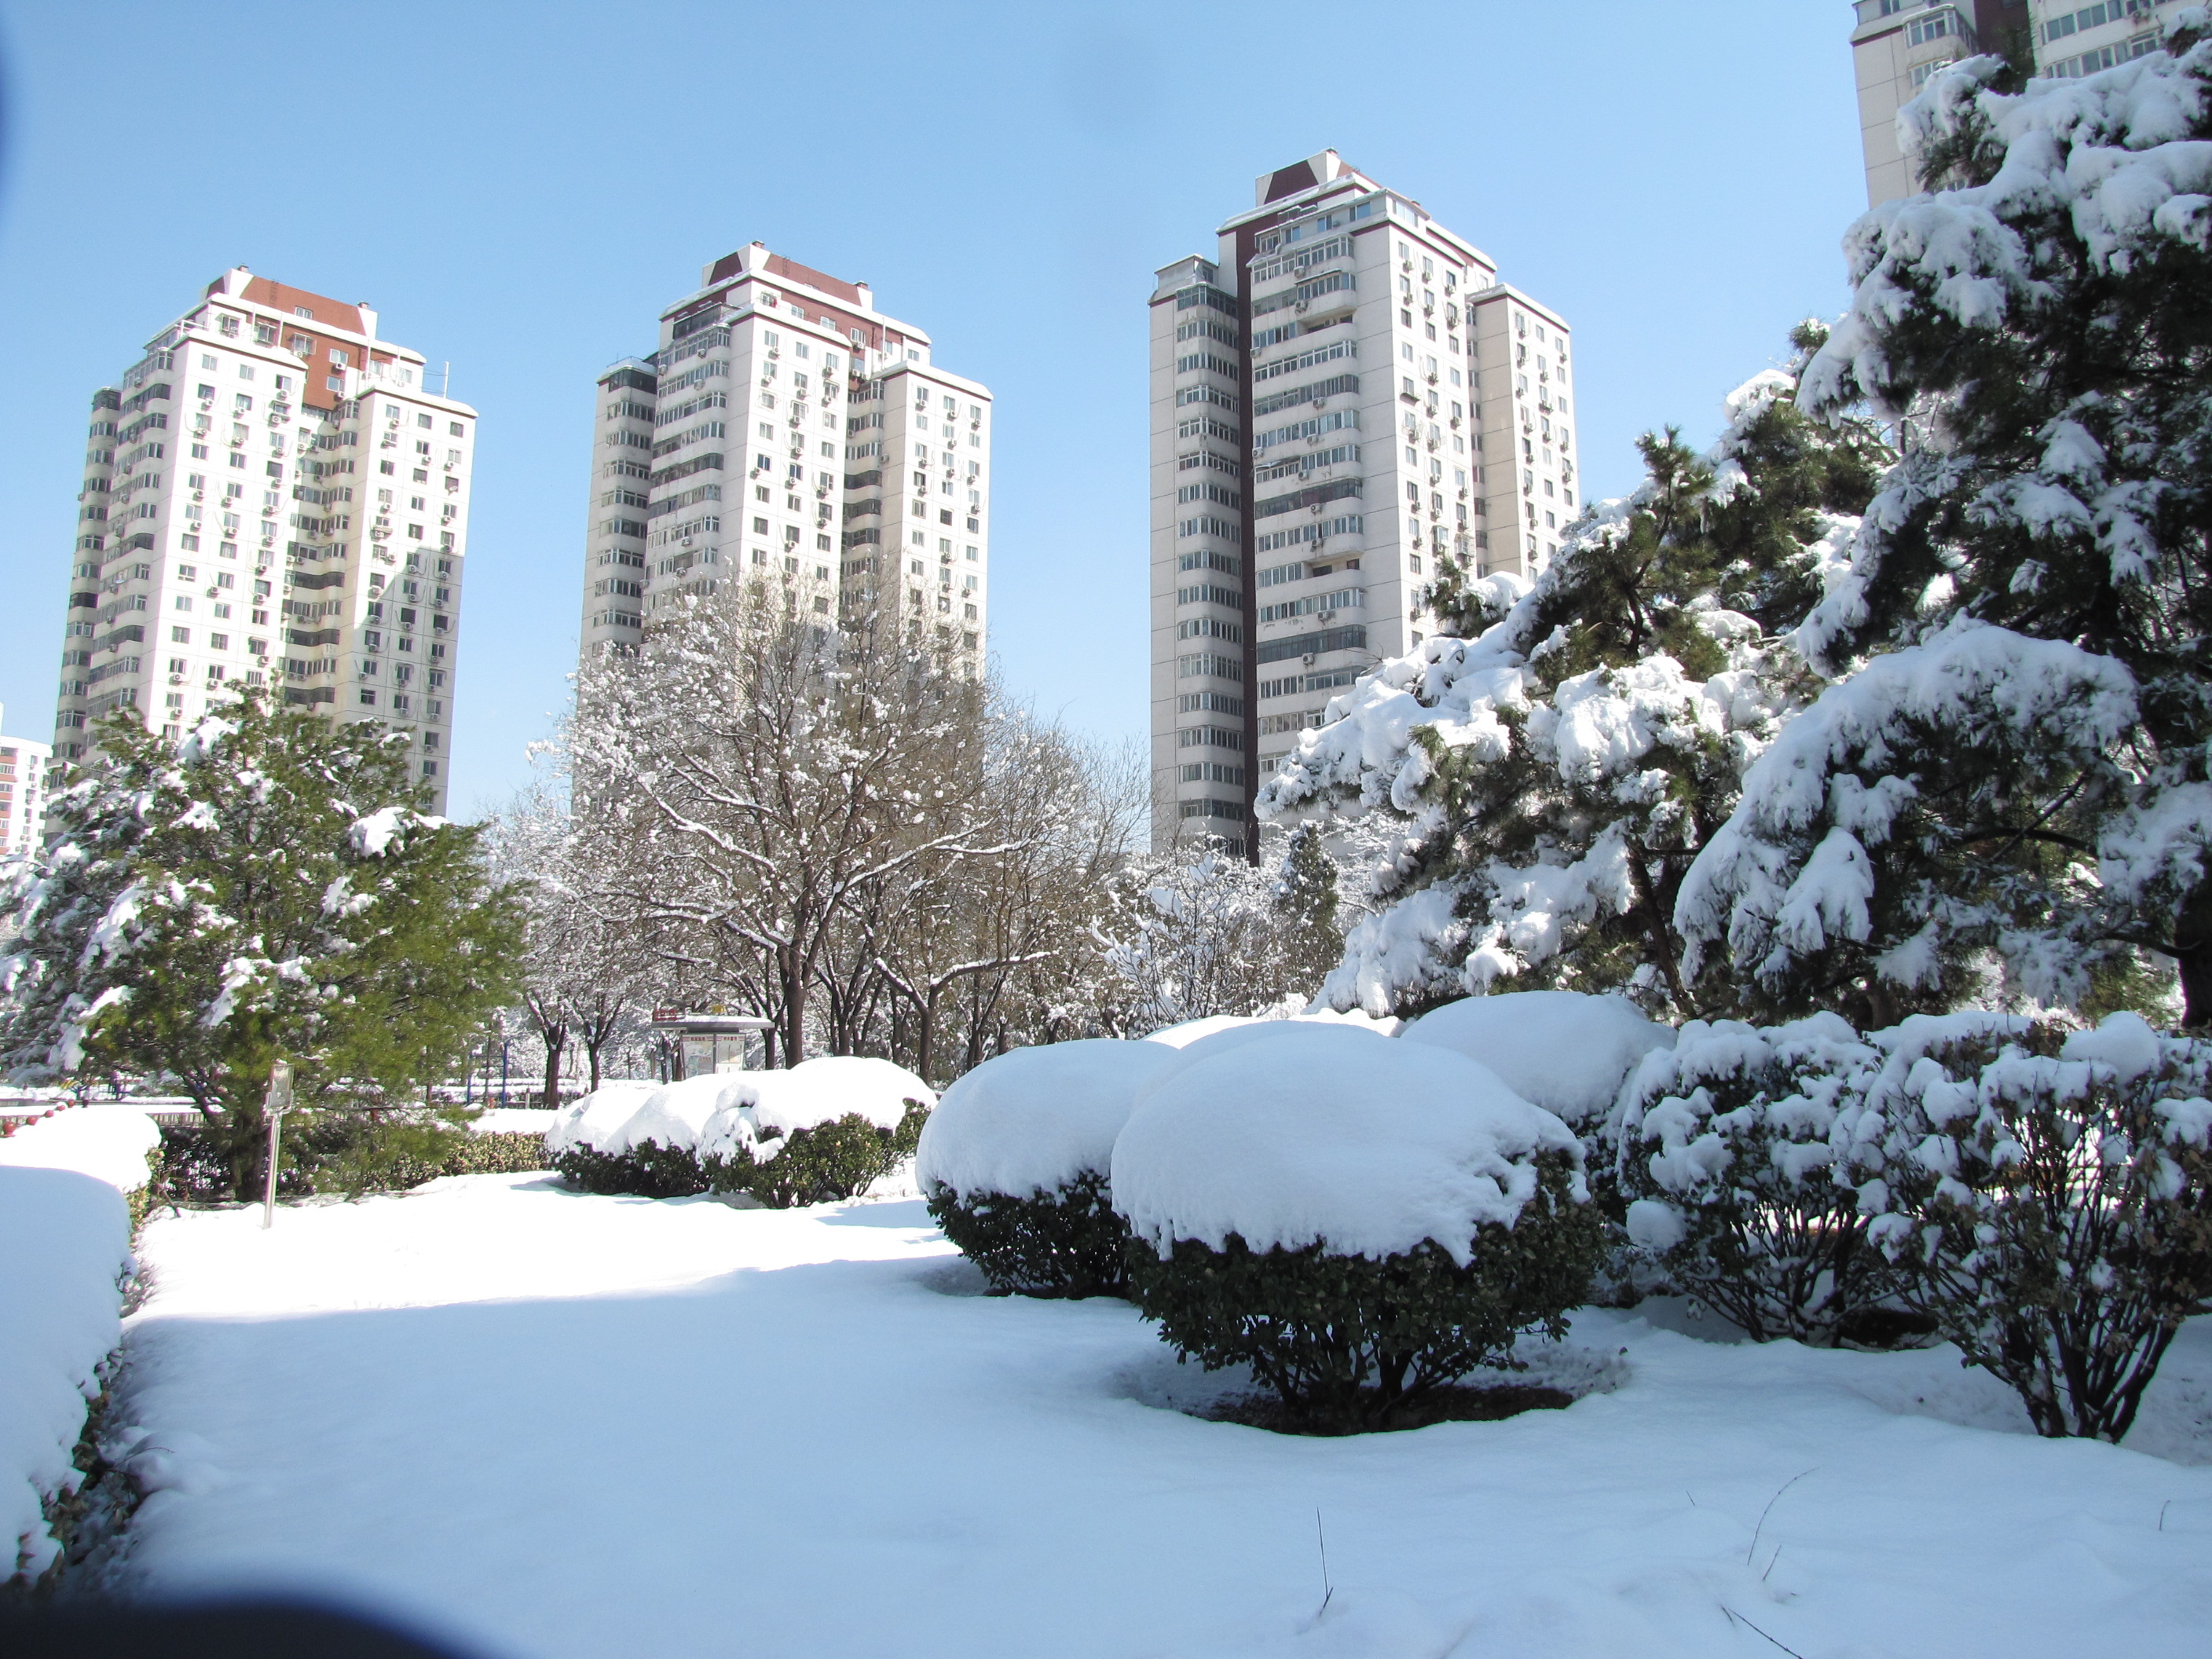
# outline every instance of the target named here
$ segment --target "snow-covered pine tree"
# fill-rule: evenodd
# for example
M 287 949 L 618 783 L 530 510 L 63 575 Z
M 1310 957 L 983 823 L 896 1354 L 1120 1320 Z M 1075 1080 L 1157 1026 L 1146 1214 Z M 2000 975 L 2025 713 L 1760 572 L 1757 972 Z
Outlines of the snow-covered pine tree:
M 1708 453 L 1693 453 L 1673 429 L 1643 440 L 1647 479 L 1632 495 L 1587 514 L 1534 584 L 1446 570 L 1432 602 L 1451 632 L 1380 668 L 1338 702 L 1261 796 L 1263 816 L 1350 822 L 1377 845 L 1371 913 L 1358 921 L 1322 995 L 1335 1006 L 1398 1012 L 1492 987 L 1630 988 L 1655 1011 L 1688 1012 L 1671 918 L 1682 874 L 1733 807 L 1742 769 L 1773 738 L 1778 720 L 1818 687 L 1780 637 L 1813 606 L 1889 455 L 1878 430 L 1863 422 L 1816 425 L 1795 407 L 1795 371 L 1826 338 L 1818 324 L 1798 330 L 1792 371 L 1763 373 L 1729 397 L 1726 431 Z
M 1703 955 L 1725 954 L 1740 989 L 1778 1012 L 1842 1005 L 1881 1024 L 1913 1009 L 1992 998 L 2089 1008 L 2142 998 L 2142 954 L 2178 963 L 2188 1024 L 2212 1021 L 2212 68 L 2204 13 L 2191 9 L 2160 51 L 2083 79 L 2026 82 L 1997 58 L 1974 58 L 1936 78 L 1905 113 L 1936 191 L 1880 207 L 1847 240 L 1856 293 L 1850 312 L 1804 372 L 1800 400 L 1815 416 L 1868 406 L 1902 423 L 1905 452 L 1869 507 L 1849 567 L 1798 633 L 1802 648 L 1828 674 L 1845 676 L 1747 779 L 1743 804 L 1686 884 L 1676 920 Z
M 100 730 L 97 755 L 49 807 L 53 838 L 16 893 L 21 933 L 0 971 L 0 1071 L 27 1081 L 146 1077 L 188 1094 L 207 1117 L 205 1133 L 244 1198 L 263 1162 L 263 1098 L 275 1060 L 294 1061 L 301 1106 L 404 1103 L 426 1082 L 449 1075 L 471 1036 L 510 991 L 520 930 L 513 900 L 489 881 L 476 830 L 426 815 L 402 743 L 375 724 L 339 725 L 271 708 L 264 692 L 248 689 L 172 743 L 120 714 Z

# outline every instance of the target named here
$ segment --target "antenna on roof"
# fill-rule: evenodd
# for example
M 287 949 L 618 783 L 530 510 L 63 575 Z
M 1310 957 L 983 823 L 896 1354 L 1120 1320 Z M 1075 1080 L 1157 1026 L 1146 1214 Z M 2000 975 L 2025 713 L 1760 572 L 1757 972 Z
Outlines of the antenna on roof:
M 444 398 L 449 396 L 450 377 L 450 362 L 448 360 L 444 365 L 441 397 Z

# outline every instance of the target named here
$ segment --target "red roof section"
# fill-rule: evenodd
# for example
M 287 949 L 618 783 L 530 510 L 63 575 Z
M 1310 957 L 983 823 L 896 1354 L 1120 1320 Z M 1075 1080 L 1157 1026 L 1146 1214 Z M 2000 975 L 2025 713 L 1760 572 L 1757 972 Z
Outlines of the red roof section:
M 241 298 L 290 313 L 304 307 L 314 321 L 356 334 L 368 333 L 358 307 L 256 276 L 249 280 Z
M 862 295 L 858 287 L 771 252 L 765 268 L 770 275 L 808 285 L 822 292 L 832 295 L 856 306 L 862 304 Z

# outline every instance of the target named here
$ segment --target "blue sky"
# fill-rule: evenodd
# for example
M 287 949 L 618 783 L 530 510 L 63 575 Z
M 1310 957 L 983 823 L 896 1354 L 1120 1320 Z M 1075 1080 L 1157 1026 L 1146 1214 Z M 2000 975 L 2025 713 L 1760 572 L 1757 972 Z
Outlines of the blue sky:
M 0 171 L 0 302 L 9 371 L 0 418 L 0 694 L 10 732 L 49 736 L 88 396 L 230 264 L 380 310 L 380 332 L 452 366 L 452 393 L 481 410 L 453 767 L 456 816 L 496 810 L 527 775 L 526 745 L 548 733 L 574 660 L 594 374 L 614 358 L 651 348 L 658 310 L 696 285 L 700 265 L 751 240 L 874 289 L 879 306 L 928 330 L 944 366 L 991 385 L 997 400 L 991 645 L 1010 685 L 1045 710 L 1108 739 L 1142 732 L 1146 718 L 1146 302 L 1155 266 L 1212 246 L 1212 227 L 1249 204 L 1254 175 L 1328 147 L 1424 205 L 1575 326 L 1582 456 L 1594 495 L 1633 484 L 1637 434 L 1669 421 L 1708 438 L 1725 391 L 1778 356 L 1793 320 L 1842 307 L 1841 233 L 1865 203 L 1843 0 L 1459 0 L 1457 4 L 702 4 L 668 3 L 203 4 L 0 0 L 7 119 Z

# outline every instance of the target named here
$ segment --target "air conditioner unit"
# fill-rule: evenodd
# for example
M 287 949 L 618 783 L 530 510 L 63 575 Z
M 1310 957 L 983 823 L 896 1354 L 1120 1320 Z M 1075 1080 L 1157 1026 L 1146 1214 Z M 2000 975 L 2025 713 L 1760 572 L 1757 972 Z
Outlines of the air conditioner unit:
M 1302 665 L 1310 666 L 1314 665 L 1316 659 L 1316 653 L 1309 652 L 1304 654 L 1301 659 Z

